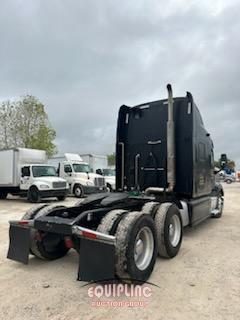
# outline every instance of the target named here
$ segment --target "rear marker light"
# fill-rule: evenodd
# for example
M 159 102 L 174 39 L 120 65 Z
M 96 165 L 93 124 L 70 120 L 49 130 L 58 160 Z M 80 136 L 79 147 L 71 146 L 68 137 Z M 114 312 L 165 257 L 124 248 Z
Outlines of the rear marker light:
M 23 225 L 28 225 L 29 223 L 29 221 L 27 220 L 22 220 L 18 222 L 18 224 Z
M 96 234 L 85 231 L 82 231 L 82 236 L 93 239 L 97 239 L 97 235 Z

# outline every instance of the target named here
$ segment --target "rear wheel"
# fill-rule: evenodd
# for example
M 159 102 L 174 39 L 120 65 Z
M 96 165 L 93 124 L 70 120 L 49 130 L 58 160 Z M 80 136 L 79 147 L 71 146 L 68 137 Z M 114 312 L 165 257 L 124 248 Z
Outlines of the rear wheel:
M 52 260 L 57 259 L 63 257 L 67 253 L 69 249 L 65 246 L 64 238 L 60 235 L 55 233 L 46 232 L 42 232 L 33 228 L 32 227 L 30 235 L 30 250 L 32 254 L 39 258 L 48 260 Z M 58 205 L 54 205 L 46 206 L 39 209 L 36 213 L 34 217 L 35 219 L 41 216 L 44 216 L 48 214 L 52 211 L 56 209 L 61 209 L 66 207 Z
M 146 203 L 145 203 L 142 208 L 141 212 L 145 214 L 150 214 L 154 219 L 154 217 L 159 206 L 159 202 L 155 202 L 151 201 Z
M 8 192 L 7 192 L 4 190 L 0 190 L 0 199 L 3 200 L 7 198 Z
M 79 198 L 83 197 L 84 193 L 83 194 L 83 189 L 81 185 L 75 185 L 74 187 L 74 191 L 73 192 L 75 196 L 75 197 Z
M 152 217 L 139 212 L 130 212 L 129 214 L 125 215 L 119 223 L 115 234 L 116 240 L 116 260 L 115 271 L 117 276 L 121 279 L 137 283 L 145 282 L 151 274 L 157 257 L 157 235 L 155 226 Z
M 112 210 L 105 215 L 98 226 L 97 231 L 100 232 L 107 234 L 111 234 L 111 235 L 115 234 L 115 233 L 117 226 L 124 214 L 127 214 L 127 211 L 122 209 L 115 209 L 117 210 Z
M 161 257 L 172 258 L 176 256 L 181 246 L 182 238 L 182 222 L 180 212 L 178 208 L 175 204 L 171 203 L 162 203 L 158 209 L 155 216 L 155 224 L 157 229 L 158 245 L 158 253 Z

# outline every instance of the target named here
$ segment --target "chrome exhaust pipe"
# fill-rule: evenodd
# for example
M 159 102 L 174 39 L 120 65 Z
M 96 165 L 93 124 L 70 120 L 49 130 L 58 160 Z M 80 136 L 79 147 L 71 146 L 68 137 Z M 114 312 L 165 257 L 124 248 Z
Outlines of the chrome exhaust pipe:
M 172 88 L 170 84 L 167 85 L 168 95 L 168 111 L 167 132 L 167 173 L 168 191 L 172 192 L 175 186 L 176 181 L 175 178 L 175 127 L 173 117 L 173 97 Z

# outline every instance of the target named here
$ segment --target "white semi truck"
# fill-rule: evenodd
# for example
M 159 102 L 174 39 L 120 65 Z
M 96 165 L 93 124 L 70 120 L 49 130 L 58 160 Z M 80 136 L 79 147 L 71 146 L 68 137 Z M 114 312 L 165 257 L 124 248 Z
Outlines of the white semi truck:
M 21 148 L 15 148 L 17 149 L 12 149 L 0 151 L 0 199 L 5 199 L 8 194 L 19 195 L 24 197 L 27 196 L 28 200 L 32 202 L 39 202 L 41 198 L 56 197 L 60 200 L 64 200 L 69 190 L 69 186 L 66 180 L 58 177 L 55 169 L 53 166 L 47 165 L 47 159 L 46 152 L 42 150 Z
M 107 156 L 103 155 L 87 154 L 84 154 L 80 155 L 83 160 L 84 161 L 88 163 L 92 172 L 96 173 L 104 177 L 105 179 L 108 191 L 114 191 L 115 189 L 116 183 L 115 170 L 113 169 L 108 168 L 108 163 Z
M 65 153 L 65 155 L 49 159 L 49 163 L 55 166 L 57 169 L 59 176 L 67 180 L 69 184 L 70 188 L 70 193 L 74 195 L 79 198 L 83 197 L 85 194 L 89 194 L 101 192 L 106 192 L 107 190 L 105 179 L 100 175 L 93 173 L 88 163 L 83 161 L 83 159 L 77 154 Z

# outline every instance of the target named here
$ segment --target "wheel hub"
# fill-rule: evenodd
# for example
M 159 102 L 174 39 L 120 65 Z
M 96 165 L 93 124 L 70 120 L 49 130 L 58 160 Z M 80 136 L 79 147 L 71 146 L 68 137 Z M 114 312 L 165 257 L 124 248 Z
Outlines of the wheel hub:
M 177 246 L 180 240 L 181 236 L 181 223 L 179 218 L 176 214 L 171 218 L 170 222 L 168 230 L 169 230 L 169 240 L 172 246 L 175 247 Z
M 174 228 L 173 224 L 170 224 L 169 227 L 169 234 L 170 238 L 173 238 L 174 234 Z
M 154 249 L 154 240 L 152 232 L 149 227 L 143 227 L 138 233 L 135 241 L 134 250 L 134 259 L 137 267 L 141 270 L 145 270 L 149 265 L 151 261 L 153 255 Z
M 141 255 L 143 251 L 144 247 L 143 245 L 143 241 L 140 239 L 138 239 L 136 245 L 135 250 L 135 254 L 137 255 Z
M 76 188 L 75 192 L 77 196 L 80 196 L 81 194 L 81 189 L 80 188 Z

